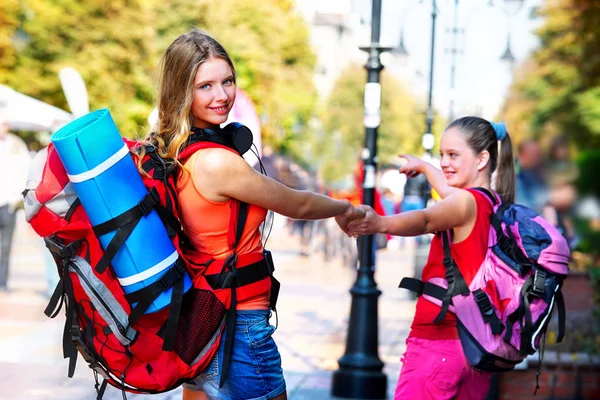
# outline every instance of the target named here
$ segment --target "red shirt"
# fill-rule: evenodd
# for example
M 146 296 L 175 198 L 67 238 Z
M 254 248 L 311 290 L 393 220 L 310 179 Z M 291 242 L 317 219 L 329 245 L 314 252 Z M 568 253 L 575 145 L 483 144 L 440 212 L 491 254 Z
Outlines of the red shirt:
M 490 217 L 493 210 L 491 203 L 485 194 L 473 189 L 467 189 L 475 197 L 477 212 L 476 221 L 471 232 L 467 238 L 458 243 L 453 243 L 451 247 L 451 254 L 467 284 L 470 284 L 484 259 L 488 248 L 488 237 L 490 226 Z M 456 324 L 456 316 L 449 311 L 440 323 L 432 323 L 442 309 L 420 295 L 417 302 L 415 315 L 409 336 L 433 340 L 445 340 L 458 339 Z M 421 279 L 425 282 L 435 277 L 445 278 L 445 269 L 443 265 L 444 252 L 441 235 L 436 235 L 431 243 L 428 261 L 423 270 Z

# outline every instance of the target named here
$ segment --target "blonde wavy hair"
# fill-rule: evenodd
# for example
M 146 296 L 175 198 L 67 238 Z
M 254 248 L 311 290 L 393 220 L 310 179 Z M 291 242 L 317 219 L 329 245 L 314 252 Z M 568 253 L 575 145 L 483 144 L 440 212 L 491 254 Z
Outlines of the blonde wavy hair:
M 179 152 L 190 135 L 193 124 L 193 115 L 191 110 L 194 93 L 194 82 L 197 71 L 201 64 L 210 59 L 217 58 L 226 61 L 231 68 L 235 81 L 235 71 L 232 61 L 225 49 L 212 37 L 200 29 L 193 29 L 181 35 L 169 46 L 161 60 L 157 100 L 158 120 L 142 142 L 155 146 L 158 155 L 167 163 L 176 162 Z M 145 152 L 142 145 L 138 166 L 141 172 L 141 161 Z

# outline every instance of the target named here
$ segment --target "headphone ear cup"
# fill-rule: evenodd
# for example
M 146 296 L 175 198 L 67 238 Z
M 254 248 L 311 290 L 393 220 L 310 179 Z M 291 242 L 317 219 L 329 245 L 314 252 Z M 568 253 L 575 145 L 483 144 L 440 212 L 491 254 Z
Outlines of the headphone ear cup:
M 227 134 L 231 135 L 233 142 L 234 148 L 242 155 L 246 153 L 251 147 L 253 142 L 253 135 L 250 129 L 244 125 L 240 123 L 236 122 L 232 122 L 223 128 L 223 132 Z

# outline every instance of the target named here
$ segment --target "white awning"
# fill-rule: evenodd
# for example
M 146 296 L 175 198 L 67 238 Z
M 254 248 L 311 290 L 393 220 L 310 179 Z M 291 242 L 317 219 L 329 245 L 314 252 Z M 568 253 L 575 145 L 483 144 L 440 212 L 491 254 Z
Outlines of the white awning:
M 18 92 L 4 85 L 0 85 L 0 103 L 6 103 L 6 114 L 9 126 L 9 130 L 46 131 L 53 132 L 69 122 L 73 120 L 73 116 L 69 113 L 59 108 Z

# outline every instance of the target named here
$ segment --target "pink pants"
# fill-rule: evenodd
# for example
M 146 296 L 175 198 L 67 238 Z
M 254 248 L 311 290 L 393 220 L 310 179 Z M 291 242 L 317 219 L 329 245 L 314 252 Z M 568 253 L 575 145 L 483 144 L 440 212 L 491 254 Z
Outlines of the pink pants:
M 447 399 L 468 400 L 481 400 L 485 398 L 489 390 L 491 374 L 476 370 L 469 366 L 464 356 L 459 340 L 430 340 L 411 337 L 407 339 L 407 348 L 401 360 L 403 364 L 394 397 L 395 400 L 413 399 L 428 400 L 443 400 Z

